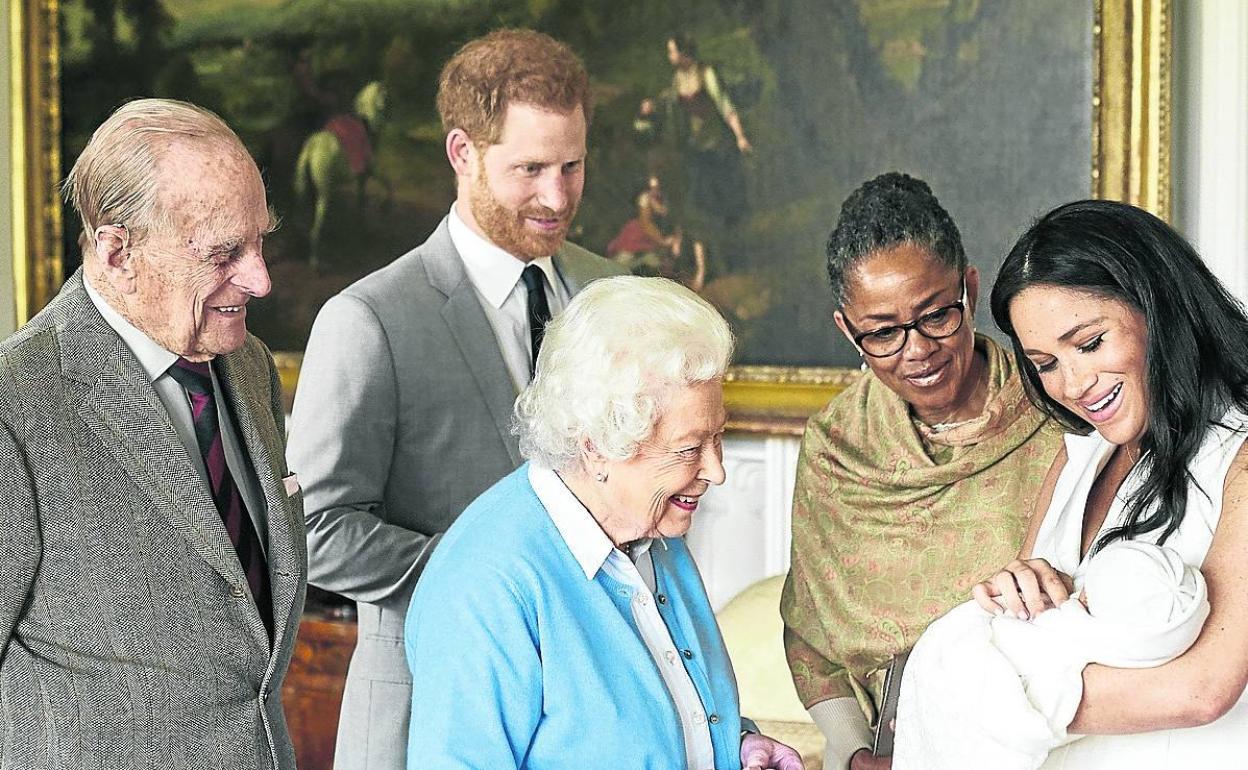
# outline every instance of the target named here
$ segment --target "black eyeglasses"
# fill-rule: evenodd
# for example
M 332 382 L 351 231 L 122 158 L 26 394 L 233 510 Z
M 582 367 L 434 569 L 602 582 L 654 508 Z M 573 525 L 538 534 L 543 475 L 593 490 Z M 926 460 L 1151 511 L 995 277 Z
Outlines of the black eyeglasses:
M 966 292 L 965 278 L 962 282 L 961 299 L 925 314 L 908 323 L 890 326 L 867 332 L 856 333 L 846 317 L 845 324 L 854 335 L 853 339 L 864 354 L 877 358 L 882 358 L 894 355 L 902 350 L 906 345 L 910 331 L 914 330 L 929 339 L 937 340 L 947 338 L 958 332 L 962 325 L 965 312 Z

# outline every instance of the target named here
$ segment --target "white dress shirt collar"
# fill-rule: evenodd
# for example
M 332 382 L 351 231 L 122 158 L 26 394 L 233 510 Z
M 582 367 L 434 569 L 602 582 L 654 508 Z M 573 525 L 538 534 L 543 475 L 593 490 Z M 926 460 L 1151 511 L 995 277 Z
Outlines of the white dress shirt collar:
M 616 549 L 599 524 L 554 471 L 531 462 L 528 471 L 530 484 L 587 578 L 592 580 L 614 552 L 621 559 L 628 559 L 622 552 Z M 643 538 L 632 549 L 633 559 L 637 558 L 649 548 L 652 540 Z
M 177 355 L 163 348 L 146 334 L 134 326 L 112 307 L 95 289 L 84 274 L 83 282 L 88 296 L 106 322 L 119 336 L 138 360 L 150 382 L 154 382 L 166 372 L 178 359 Z
M 451 239 L 464 264 L 470 280 L 484 299 L 496 308 L 500 308 L 514 288 L 527 264 L 535 264 L 543 271 L 550 286 L 555 287 L 557 279 L 552 257 L 540 257 L 526 263 L 494 244 L 471 229 L 457 213 L 458 201 L 450 207 L 448 228 Z

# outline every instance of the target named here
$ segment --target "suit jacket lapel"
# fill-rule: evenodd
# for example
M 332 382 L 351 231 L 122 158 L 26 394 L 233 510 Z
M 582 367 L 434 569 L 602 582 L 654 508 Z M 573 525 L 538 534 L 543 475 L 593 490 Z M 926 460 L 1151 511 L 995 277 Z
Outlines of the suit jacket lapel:
M 552 259 L 558 273 L 568 290 L 569 296 L 573 297 L 578 293 L 591 281 L 612 274 L 601 267 L 600 263 L 588 260 L 584 256 L 580 256 L 574 251 L 574 247 L 565 242 Z
M 510 432 L 512 410 L 517 396 L 493 331 L 451 239 L 445 218 L 425 244 L 427 252 L 424 260 L 430 284 L 448 297 L 441 313 L 473 376 L 513 464 L 518 465 L 521 461 L 517 440 Z
M 60 333 L 62 370 L 68 378 L 86 385 L 77 410 L 88 427 L 93 431 L 136 486 L 148 495 L 190 545 L 232 585 L 246 585 L 246 580 L 214 503 L 173 427 L 166 410 L 135 357 L 89 302 L 78 275 L 61 292 L 67 306 L 66 315 L 82 322 L 65 326 Z
M 302 537 L 302 526 L 293 520 L 297 514 L 284 488 L 284 441 L 269 411 L 269 402 L 256 386 L 258 379 L 268 376 L 262 367 L 248 366 L 245 350 L 219 357 L 219 377 L 235 420 L 235 426 L 246 450 L 263 494 L 267 511 L 252 518 L 265 522 L 267 546 L 267 562 L 272 592 L 274 626 L 274 649 L 281 649 L 285 635 L 292 632 L 286 622 L 299 591 L 300 571 L 297 566 L 305 558 L 297 540 Z M 257 614 L 255 626 L 264 644 L 268 644 L 267 635 Z
M 222 373 L 223 362 L 214 367 L 216 381 L 215 396 L 221 421 L 221 438 L 225 455 L 237 488 L 253 526 L 258 534 L 262 551 L 267 560 L 268 539 L 265 534 L 268 530 L 268 504 L 258 483 L 258 476 L 238 425 L 239 421 L 235 406 L 235 400 L 228 391 Z M 235 465 L 241 465 L 236 472 Z

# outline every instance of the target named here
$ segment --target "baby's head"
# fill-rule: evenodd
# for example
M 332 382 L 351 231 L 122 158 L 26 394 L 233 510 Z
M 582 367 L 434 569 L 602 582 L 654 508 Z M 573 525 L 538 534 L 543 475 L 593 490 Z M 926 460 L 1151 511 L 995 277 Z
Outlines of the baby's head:
M 1196 568 L 1185 565 L 1178 553 L 1172 549 L 1143 542 L 1120 540 L 1108 545 L 1093 556 L 1083 576 L 1083 591 L 1080 597 L 1093 617 L 1125 624 L 1153 626 L 1167 623 L 1185 612 L 1201 593 L 1199 573 Z

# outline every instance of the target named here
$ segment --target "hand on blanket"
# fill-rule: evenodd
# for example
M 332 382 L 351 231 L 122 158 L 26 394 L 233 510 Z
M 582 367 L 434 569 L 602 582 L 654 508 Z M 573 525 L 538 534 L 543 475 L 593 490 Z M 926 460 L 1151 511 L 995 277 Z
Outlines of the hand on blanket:
M 1016 559 L 990 579 L 973 586 L 972 596 L 983 609 L 998 615 L 1008 611 L 1025 620 L 1029 620 L 1047 609 L 1060 605 L 1068 598 L 1073 587 L 1073 581 L 1071 577 L 1056 570 L 1044 559 L 1020 560 Z
M 852 755 L 849 764 L 850 770 L 891 770 L 892 766 L 892 757 L 877 757 L 868 749 L 864 749 L 859 750 Z
M 761 734 L 747 733 L 742 739 L 740 753 L 743 770 L 803 770 L 803 763 L 797 751 L 788 746 Z

